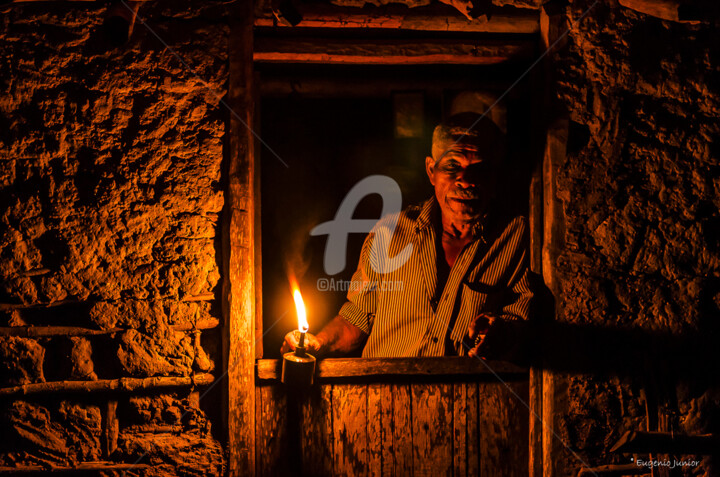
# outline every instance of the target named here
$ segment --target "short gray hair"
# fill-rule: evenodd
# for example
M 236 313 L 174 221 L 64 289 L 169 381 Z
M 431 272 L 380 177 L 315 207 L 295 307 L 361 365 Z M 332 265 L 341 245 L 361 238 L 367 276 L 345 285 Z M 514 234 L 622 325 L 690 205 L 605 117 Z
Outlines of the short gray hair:
M 449 117 L 434 129 L 432 141 L 432 156 L 435 162 L 442 158 L 451 146 L 458 143 L 477 145 L 482 155 L 486 155 L 495 162 L 500 161 L 505 154 L 505 136 L 500 129 L 489 117 L 471 112 L 464 112 Z

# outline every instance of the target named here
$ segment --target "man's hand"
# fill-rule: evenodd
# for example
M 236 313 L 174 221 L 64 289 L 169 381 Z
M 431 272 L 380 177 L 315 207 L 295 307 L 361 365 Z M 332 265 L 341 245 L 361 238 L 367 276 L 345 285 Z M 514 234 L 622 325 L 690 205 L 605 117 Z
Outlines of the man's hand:
M 280 350 L 281 354 L 283 354 L 295 350 L 299 343 L 300 335 L 300 330 L 295 330 L 286 334 L 285 338 Z M 304 345 L 307 351 L 313 353 L 318 353 L 322 347 L 322 344 L 315 335 L 306 332 L 305 336 Z
M 306 332 L 305 341 L 305 348 L 319 359 L 332 356 L 342 356 L 355 351 L 361 348 L 367 339 L 367 335 L 359 328 L 351 324 L 340 316 L 336 316 L 316 336 Z M 299 343 L 300 333 L 297 329 L 286 335 L 281 348 L 281 354 L 294 350 Z
M 472 357 L 480 357 L 485 358 L 494 353 L 494 343 L 497 344 L 499 334 L 498 329 L 501 328 L 502 319 L 493 314 L 483 313 L 475 317 L 468 328 L 468 335 L 471 340 L 474 340 L 474 345 L 469 351 L 468 355 Z

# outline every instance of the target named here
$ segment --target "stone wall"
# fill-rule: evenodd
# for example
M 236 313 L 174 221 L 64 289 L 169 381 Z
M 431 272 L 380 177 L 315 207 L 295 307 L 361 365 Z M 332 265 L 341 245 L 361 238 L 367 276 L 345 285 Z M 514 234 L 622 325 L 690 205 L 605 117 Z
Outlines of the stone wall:
M 155 2 L 142 5 L 139 15 L 153 31 L 138 23 L 129 44 L 113 48 L 102 34 L 104 9 L 92 3 L 2 5 L 0 25 L 0 324 L 0 387 L 75 381 L 101 382 L 124 378 L 181 377 L 214 372 L 220 357 L 218 332 L 219 216 L 223 205 L 221 168 L 226 114 L 218 102 L 227 89 L 227 24 L 222 3 Z M 558 97 L 570 120 L 567 158 L 554 171 L 564 215 L 564 247 L 554 261 L 558 323 L 572 328 L 604 331 L 590 336 L 611 341 L 595 343 L 599 361 L 623 362 L 636 373 L 611 367 L 601 373 L 557 372 L 555 427 L 558 454 L 551 457 L 558 475 L 575 475 L 582 462 L 592 465 L 629 462 L 607 450 L 626 430 L 639 429 L 694 433 L 720 432 L 718 384 L 707 377 L 718 373 L 717 358 L 703 346 L 715 337 L 720 303 L 719 165 L 720 109 L 720 33 L 708 23 L 686 24 L 667 22 L 621 7 L 612 1 L 575 0 L 563 13 L 572 22 L 592 8 L 570 33 L 553 62 Z M 71 466 L 87 460 L 151 464 L 155 475 L 221 474 L 225 460 L 219 438 L 219 395 L 188 387 L 169 391 L 85 394 L 57 393 L 6 397 L 0 412 L 0 466 Z M 73 327 L 54 336 L 28 337 L 24 327 Z M 706 457 L 694 473 L 713 475 L 712 462 Z
M 630 463 L 629 457 L 607 452 L 625 431 L 633 429 L 695 434 L 720 431 L 717 353 L 712 342 L 718 330 L 720 258 L 720 163 L 720 31 L 709 22 L 693 24 L 664 21 L 605 1 L 577 0 L 564 10 L 565 21 L 576 21 L 590 8 L 586 17 L 576 24 L 553 62 L 560 103 L 570 115 L 567 158 L 556 168 L 556 182 L 564 213 L 564 248 L 553 263 L 560 289 L 556 293 L 558 322 L 574 329 L 602 329 L 607 342 L 591 343 L 599 362 L 613 361 L 618 365 L 600 374 L 558 374 L 555 428 L 564 443 L 555 461 L 559 475 L 575 475 L 583 460 L 590 465 Z M 698 466 L 672 475 L 716 475 L 709 457 L 669 456 L 704 461 Z
M 227 88 L 227 25 L 220 2 L 207 2 L 201 11 L 179 2 L 153 2 L 142 6 L 138 14 L 151 29 L 138 22 L 128 44 L 114 48 L 103 33 L 104 5 L 61 3 L 57 5 L 10 4 L 0 7 L 0 278 L 0 316 L 6 335 L 0 338 L 0 387 L 57 381 L 182 376 L 211 372 L 219 361 L 219 239 L 216 235 L 223 202 L 221 173 L 225 112 L 219 103 Z M 152 464 L 156 475 L 201 475 L 222 473 L 224 459 L 218 438 L 221 422 L 212 429 L 204 408 L 219 408 L 219 403 L 198 399 L 204 390 L 187 387 L 163 392 L 76 395 L 61 393 L 24 398 L 10 397 L 0 413 L 0 466 L 31 465 L 67 465 L 96 460 Z M 66 336 L 23 337 L 9 335 L 27 325 L 77 328 Z M 78 328 L 115 332 L 78 336 Z M 194 325 L 208 330 L 192 332 Z

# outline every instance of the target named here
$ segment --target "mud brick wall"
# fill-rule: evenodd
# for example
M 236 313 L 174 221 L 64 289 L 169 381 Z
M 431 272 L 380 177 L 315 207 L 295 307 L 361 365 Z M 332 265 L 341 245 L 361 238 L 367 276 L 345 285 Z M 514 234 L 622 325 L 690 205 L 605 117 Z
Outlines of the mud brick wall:
M 570 453 L 570 449 L 591 465 L 631 462 L 607 450 L 629 429 L 698 434 L 719 431 L 716 344 L 720 299 L 720 213 L 720 31 L 710 22 L 691 24 L 664 21 L 602 0 L 574 27 L 553 63 L 559 102 L 570 115 L 567 157 L 555 170 L 559 197 L 564 211 L 564 248 L 553 263 L 558 282 L 557 311 L 559 322 L 580 329 L 602 328 L 609 338 L 628 337 L 594 345 L 599 360 L 624 361 L 626 368 L 598 374 L 559 374 L 555 428 L 566 445 L 555 460 L 560 476 L 576 472 L 582 464 Z M 672 475 L 718 475 L 709 458 L 699 457 L 703 464 Z M 565 19 L 576 21 L 594 1 L 578 0 L 564 10 Z
M 178 2 L 152 2 L 142 6 L 139 13 L 157 35 L 138 23 L 128 44 L 112 47 L 103 32 L 104 4 L 58 4 L 4 4 L 0 21 L 0 319 L 5 335 L 0 337 L 0 387 L 83 380 L 99 381 L 123 378 L 182 377 L 214 372 L 219 356 L 219 217 L 223 204 L 221 171 L 225 114 L 219 103 L 227 88 L 227 28 L 220 2 L 205 2 L 202 9 Z M 153 464 L 152 475 L 220 475 L 225 460 L 218 437 L 221 426 L 204 409 L 219 408 L 219 403 L 198 399 L 204 388 L 186 387 L 134 393 L 75 394 L 58 392 L 24 397 L 4 396 L 0 412 L 0 466 L 44 465 L 71 466 L 88 460 Z M 65 336 L 22 337 L 10 335 L 26 326 L 76 328 Z M 77 329 L 101 331 L 108 333 L 82 335 Z

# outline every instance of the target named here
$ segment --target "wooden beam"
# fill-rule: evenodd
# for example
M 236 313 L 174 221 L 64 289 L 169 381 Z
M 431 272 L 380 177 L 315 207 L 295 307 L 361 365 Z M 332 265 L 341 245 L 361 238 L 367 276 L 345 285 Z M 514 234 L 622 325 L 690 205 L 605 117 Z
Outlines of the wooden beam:
M 62 326 L 17 326 L 15 327 L 0 327 L 0 336 L 40 337 L 59 336 L 85 336 L 109 334 L 126 331 L 130 328 L 95 329 L 82 327 Z M 219 325 L 219 320 L 214 318 L 198 320 L 196 323 L 183 323 L 171 325 L 170 328 L 176 331 L 180 331 L 203 330 L 215 328 Z
M 41 465 L 23 465 L 10 467 L 4 466 L 0 467 L 0 473 L 6 473 L 11 475 L 26 474 L 39 474 L 54 473 L 72 475 L 76 473 L 84 473 L 86 472 L 95 474 L 101 471 L 110 472 L 133 471 L 140 471 L 151 467 L 147 464 L 127 463 L 119 463 L 108 461 L 96 461 L 90 462 L 79 463 L 73 466 Z
M 539 13 L 535 11 L 510 7 L 496 8 L 491 11 L 490 19 L 481 19 L 471 20 L 461 14 L 453 7 L 439 3 L 423 7 L 410 8 L 399 5 L 389 5 L 381 7 L 354 8 L 312 3 L 296 5 L 302 20 L 295 28 L 333 28 L 384 29 L 426 31 L 471 32 L 533 34 L 539 32 Z M 279 22 L 268 12 L 264 18 L 256 18 L 255 27 L 289 27 L 289 25 Z
M 440 39 L 410 40 L 388 39 L 381 40 L 363 39 L 323 39 L 259 37 L 255 42 L 254 60 L 260 62 L 346 64 L 392 65 L 454 64 L 477 65 L 488 65 L 500 63 L 510 60 L 530 59 L 536 49 L 533 42 L 517 40 L 499 41 L 458 40 Z
M 133 392 L 141 390 L 174 387 L 181 387 L 211 384 L 215 379 L 212 374 L 207 373 L 190 376 L 181 376 L 138 378 L 125 378 L 88 381 L 59 381 L 36 383 L 0 388 L 0 397 L 55 393 L 63 392 L 80 393 L 107 392 L 113 391 L 124 392 Z
M 316 370 L 316 378 L 320 379 L 357 377 L 428 376 L 469 376 L 486 375 L 494 377 L 494 373 L 507 377 L 512 374 L 527 377 L 527 369 L 519 367 L 510 363 L 497 361 L 487 361 L 465 357 L 441 357 L 437 358 L 334 358 L 319 360 Z M 281 377 L 282 360 L 270 359 L 264 359 L 257 362 L 257 375 L 259 380 L 277 380 Z
M 691 2 L 679 0 L 619 0 L 620 5 L 624 7 L 629 8 L 641 13 L 665 20 L 677 22 L 690 23 L 695 24 L 700 23 L 703 19 L 708 20 L 716 17 L 718 11 L 716 6 L 712 8 L 712 2 L 708 1 L 703 4 L 700 2 Z M 687 15 L 683 15 L 683 7 L 694 4 L 702 8 L 695 9 L 699 12 L 702 12 L 708 15 L 703 18 L 687 18 Z M 715 15 L 711 16 L 713 12 Z
M 346 75 L 339 78 L 320 77 L 300 75 L 294 75 L 282 76 L 278 74 L 263 76 L 262 81 L 259 87 L 262 97 L 284 97 L 290 95 L 300 95 L 304 97 L 327 98 L 331 97 L 352 98 L 372 98 L 385 97 L 390 98 L 393 92 L 405 90 L 422 90 L 429 94 L 441 95 L 444 90 L 468 90 L 479 89 L 496 91 L 500 93 L 507 88 L 507 84 L 478 78 L 477 69 L 474 73 L 463 69 L 463 73 L 449 75 L 446 71 L 444 79 L 428 74 L 423 77 L 413 76 L 398 78 L 378 77 L 369 75 L 362 77 Z M 510 98 L 515 96 L 514 90 L 509 93 Z
M 227 372 L 226 405 L 228 476 L 255 476 L 255 323 L 256 315 L 255 274 L 255 184 L 254 133 L 253 46 L 253 0 L 241 0 L 233 6 L 233 19 L 229 41 L 229 85 L 228 98 L 230 107 L 226 204 L 223 226 L 223 308 L 224 330 L 223 336 L 225 368 Z
M 91 304 L 94 302 L 83 300 L 60 300 L 62 301 L 48 302 L 47 303 L 39 302 L 29 304 L 17 303 L 0 303 L 0 311 L 5 310 L 17 310 L 30 309 L 49 308 L 70 305 L 84 305 Z M 214 293 L 205 293 L 200 295 L 183 297 L 180 301 L 185 302 L 210 301 L 214 301 L 215 297 Z M 24 273 L 17 276 L 34 276 L 44 274 L 43 269 L 34 271 Z

